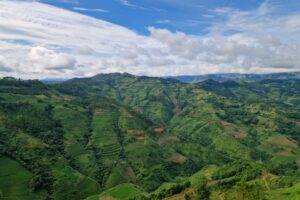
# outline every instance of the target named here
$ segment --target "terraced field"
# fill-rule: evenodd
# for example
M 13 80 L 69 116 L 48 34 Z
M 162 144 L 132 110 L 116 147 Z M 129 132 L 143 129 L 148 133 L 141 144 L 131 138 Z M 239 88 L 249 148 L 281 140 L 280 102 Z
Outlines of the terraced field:
M 113 145 L 118 143 L 118 132 L 117 109 L 112 107 L 107 107 L 109 108 L 97 108 L 94 113 L 93 116 L 92 127 L 93 131 L 88 144 L 89 147 L 97 148 L 102 149 L 100 148 L 104 148 L 103 150 L 108 147 L 109 150 L 109 145 Z M 101 112 L 98 111 L 101 110 Z
M 97 195 L 89 197 L 86 199 L 84 200 L 114 200 L 123 199 L 127 199 L 136 195 L 140 194 L 143 191 L 139 188 L 131 184 L 125 183 L 126 184 L 121 184 L 106 191 L 99 195 Z
M 300 108 L 296 101 L 299 97 L 300 81 L 266 81 L 251 83 L 227 82 L 221 83 L 210 81 L 193 84 L 182 83 L 176 80 L 133 76 L 128 74 L 109 74 L 83 79 L 74 79 L 58 85 L 46 85 L 37 81 L 6 80 L 0 79 L 0 195 L 14 200 L 22 196 L 29 199 L 39 199 L 40 194 L 44 199 L 66 200 L 83 199 L 125 199 L 143 200 L 184 198 L 188 194 L 193 199 L 205 199 L 199 195 L 207 195 L 212 200 L 228 199 L 239 200 L 241 195 L 247 196 L 247 200 L 272 199 L 281 200 L 297 199 L 300 179 L 300 125 Z

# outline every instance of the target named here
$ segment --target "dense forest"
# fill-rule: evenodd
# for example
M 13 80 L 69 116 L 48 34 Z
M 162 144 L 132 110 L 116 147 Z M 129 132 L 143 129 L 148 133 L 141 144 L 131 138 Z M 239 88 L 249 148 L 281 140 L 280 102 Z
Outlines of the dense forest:
M 152 200 L 156 199 L 215 200 L 300 200 L 300 79 L 277 80 L 269 79 L 250 81 L 236 80 L 226 80 L 222 82 L 211 80 L 192 83 L 186 83 L 170 78 L 153 78 L 116 73 L 114 74 L 102 74 L 89 78 L 77 78 L 55 84 L 46 84 L 36 80 L 27 81 L 11 78 L 0 79 L 0 199 L 19 200 L 96 200 L 103 199 Z

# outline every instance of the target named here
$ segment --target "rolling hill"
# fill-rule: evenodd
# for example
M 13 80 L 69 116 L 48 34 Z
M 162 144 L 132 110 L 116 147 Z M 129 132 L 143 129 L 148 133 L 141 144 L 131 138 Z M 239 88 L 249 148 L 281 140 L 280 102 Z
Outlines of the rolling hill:
M 14 195 L 25 195 L 32 199 L 157 199 L 299 199 L 300 167 L 300 81 L 296 79 L 276 80 L 269 79 L 248 82 L 231 80 L 220 82 L 209 80 L 197 83 L 185 83 L 174 79 L 142 77 L 126 74 L 116 73 L 112 74 L 102 74 L 89 78 L 76 78 L 60 83 L 48 85 L 36 80 L 24 81 L 11 78 L 0 79 L 0 162 L 5 170 L 0 172 L 0 196 L 4 199 L 13 199 Z M 13 174 L 6 166 L 17 169 L 20 174 Z M 9 176 L 12 183 L 6 181 Z

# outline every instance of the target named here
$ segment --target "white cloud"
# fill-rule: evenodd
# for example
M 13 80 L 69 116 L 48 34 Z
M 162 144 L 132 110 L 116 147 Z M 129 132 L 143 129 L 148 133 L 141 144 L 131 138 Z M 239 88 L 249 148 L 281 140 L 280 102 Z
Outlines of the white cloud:
M 150 8 L 146 7 L 140 6 L 131 2 L 132 1 L 126 0 L 119 0 L 119 1 L 122 5 L 136 9 L 146 10 L 159 11 L 164 11 L 161 9 L 153 7 L 148 7 Z
M 140 75 L 163 76 L 186 74 L 227 73 L 225 72 L 259 73 L 300 70 L 300 22 L 300 14 L 295 13 L 284 16 L 273 15 L 276 9 L 266 3 L 253 11 L 242 11 L 230 8 L 218 8 L 211 13 L 222 20 L 209 28 L 209 34 L 202 36 L 193 36 L 180 32 L 171 32 L 165 29 L 149 28 L 150 36 L 139 35 L 133 31 L 123 27 L 73 12 L 68 11 L 37 2 L 21 2 L 0 0 L 0 75 L 4 76 L 8 75 L 26 78 L 90 76 L 98 73 L 119 72 L 127 72 Z
M 103 9 L 93 9 L 78 7 L 73 7 L 73 10 L 80 11 L 96 12 L 99 12 L 106 13 L 110 11 Z
M 168 20 L 158 20 L 154 23 L 161 24 L 168 24 L 172 21 Z
M 39 46 L 35 47 L 32 47 L 27 55 L 28 60 L 32 67 L 37 69 L 39 70 L 39 72 L 42 67 L 42 71 L 47 70 L 55 70 L 60 71 L 66 69 L 73 69 L 76 63 L 75 59 L 63 53 L 56 53 L 55 51 L 47 49 L 47 48 Z
M 131 3 L 129 0 L 120 0 L 120 3 L 126 6 L 132 7 L 136 7 L 136 5 Z

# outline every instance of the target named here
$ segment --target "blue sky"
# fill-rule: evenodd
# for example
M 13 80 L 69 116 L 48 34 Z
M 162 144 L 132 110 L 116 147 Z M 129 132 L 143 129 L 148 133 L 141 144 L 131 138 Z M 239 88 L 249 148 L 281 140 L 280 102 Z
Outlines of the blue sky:
M 41 0 L 43 2 L 60 7 L 71 10 L 100 19 L 106 20 L 110 22 L 124 26 L 143 34 L 148 34 L 147 27 L 152 26 L 159 28 L 166 28 L 172 31 L 182 31 L 188 34 L 193 34 L 198 35 L 207 33 L 207 27 L 210 27 L 213 23 L 224 20 L 217 15 L 213 11 L 214 9 L 225 7 L 229 7 L 241 10 L 252 10 L 260 6 L 262 3 L 267 2 L 272 5 L 280 7 L 278 14 L 285 15 L 283 14 L 299 11 L 300 5 L 300 1 L 296 0 L 271 0 L 267 1 L 263 0 L 183 0 L 105 0 Z M 76 10 L 76 8 L 83 8 L 87 10 Z
M 50 77 L 63 78 L 92 76 L 99 73 L 126 72 L 138 75 L 160 76 L 190 75 L 224 73 L 267 73 L 300 71 L 300 0 L 164 0 L 0 0 L 0 76 L 14 76 L 24 78 L 46 78 Z

